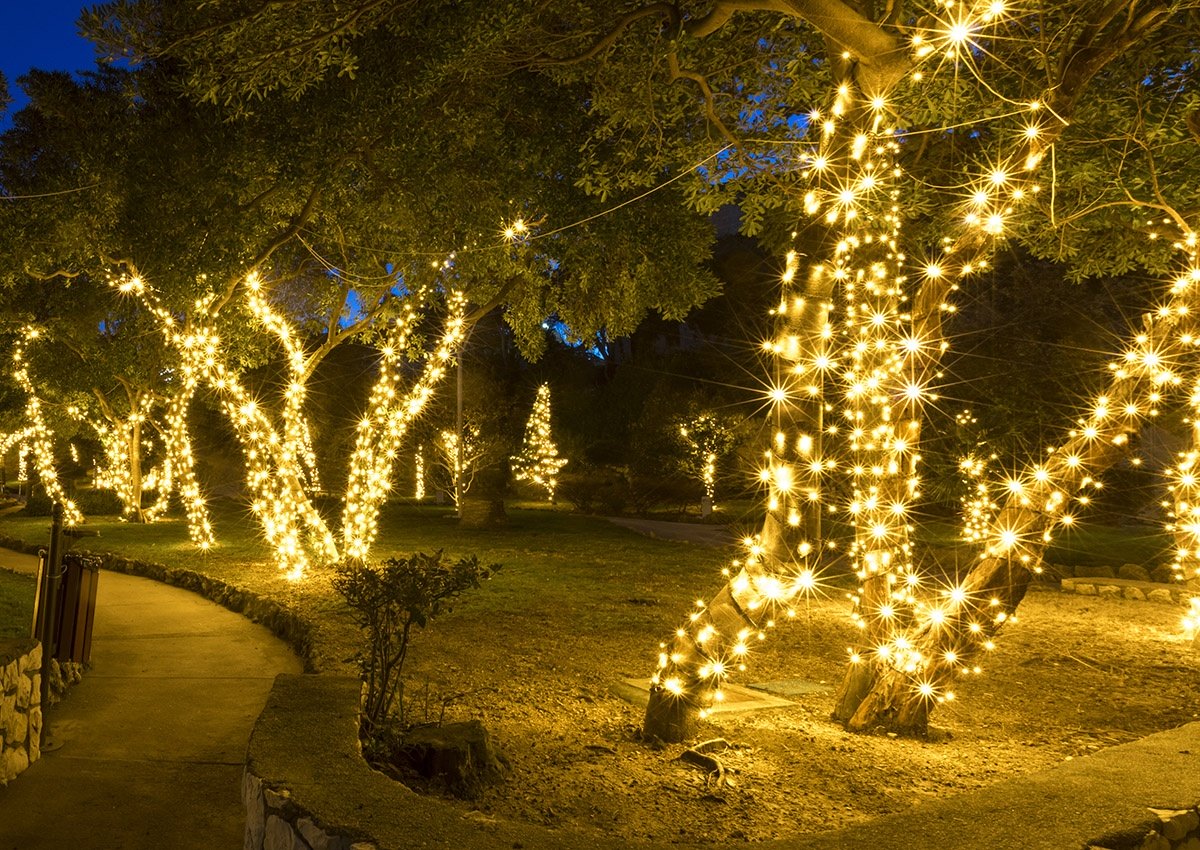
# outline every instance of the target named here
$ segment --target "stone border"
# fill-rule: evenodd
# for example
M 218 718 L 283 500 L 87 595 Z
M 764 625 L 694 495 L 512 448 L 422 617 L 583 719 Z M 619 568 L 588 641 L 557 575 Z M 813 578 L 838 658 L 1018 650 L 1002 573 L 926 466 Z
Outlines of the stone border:
M 1074 577 L 1061 579 L 1062 591 L 1085 595 L 1122 598 L 1139 601 L 1149 601 L 1170 604 L 1183 604 L 1190 592 L 1184 584 L 1167 584 L 1128 579 L 1097 577 Z
M 1198 850 L 1200 846 L 1200 805 L 1181 809 L 1150 809 L 1154 817 L 1148 824 L 1100 837 L 1087 843 L 1087 850 Z
M 72 548 L 72 553 L 95 558 L 103 569 L 154 580 L 190 591 L 264 626 L 290 646 L 303 662 L 307 673 L 315 672 L 313 625 L 292 609 L 273 600 L 196 571 L 132 559 L 106 552 L 96 552 Z M 43 546 L 29 544 L 21 540 L 0 535 L 0 547 L 35 555 Z

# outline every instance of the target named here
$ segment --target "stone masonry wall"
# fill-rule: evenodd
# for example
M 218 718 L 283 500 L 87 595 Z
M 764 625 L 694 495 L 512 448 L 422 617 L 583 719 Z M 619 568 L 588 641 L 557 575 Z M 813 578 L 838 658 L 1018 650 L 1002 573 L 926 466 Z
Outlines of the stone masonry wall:
M 354 841 L 347 837 L 329 832 L 315 821 L 312 816 L 295 805 L 286 789 L 274 790 L 247 769 L 243 779 L 243 800 L 247 815 L 244 850 L 377 850 L 377 844 L 367 841 Z
M 42 644 L 32 639 L 0 640 L 0 785 L 5 785 L 40 757 L 42 724 L 41 685 Z M 71 662 L 60 663 L 51 658 L 50 669 L 50 702 L 56 702 L 68 687 L 81 680 L 84 665 Z
M 42 709 L 40 702 L 40 685 L 41 645 L 36 641 L 26 639 L 0 641 L 0 784 L 6 784 L 23 771 L 40 756 Z

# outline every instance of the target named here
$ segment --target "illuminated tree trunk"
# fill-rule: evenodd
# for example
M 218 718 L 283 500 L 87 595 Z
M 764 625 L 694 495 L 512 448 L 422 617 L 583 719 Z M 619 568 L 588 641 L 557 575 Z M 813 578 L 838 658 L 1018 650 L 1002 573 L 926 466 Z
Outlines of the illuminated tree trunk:
M 129 412 L 122 416 L 113 406 L 100 388 L 93 388 L 103 422 L 94 424 L 103 445 L 107 460 L 108 485 L 121 502 L 123 518 L 128 522 L 147 523 L 152 519 L 143 508 L 142 433 L 145 420 L 152 402 L 152 396 L 148 390 L 132 385 L 118 376 Z
M 924 734 L 931 710 L 940 702 L 954 697 L 954 682 L 964 675 L 979 672 L 978 657 L 993 649 L 992 637 L 1015 615 L 1057 526 L 1069 524 L 1071 500 L 1088 504 L 1087 487 L 1100 487 L 1096 478 L 1127 452 L 1130 436 L 1135 435 L 1148 417 L 1156 416 L 1163 392 L 1181 382 L 1169 363 L 1178 362 L 1198 330 L 1190 319 L 1194 285 L 1180 292 L 1156 319 L 1147 318 L 1146 329 L 1120 363 L 1113 364 L 1113 375 L 1106 393 L 1076 431 L 1042 463 L 1009 484 L 1009 492 L 992 524 L 987 546 L 961 585 L 916 611 L 914 625 L 902 635 L 912 652 L 866 662 L 873 668 L 872 685 L 846 722 L 851 731 L 885 730 L 902 734 Z
M 803 290 L 792 286 L 799 267 L 798 256 L 792 252 L 783 278 L 785 286 L 777 312 L 780 335 L 766 347 L 777 363 L 770 396 L 775 433 L 759 477 L 768 487 L 767 511 L 759 537 L 747 541 L 746 557 L 733 563 L 726 573 L 731 579 L 708 604 L 699 603 L 686 624 L 661 648 L 658 671 L 652 679 L 642 732 L 646 738 L 675 743 L 689 738 L 712 703 L 723 699 L 720 684 L 728 673 L 743 666 L 751 644 L 765 638 L 765 630 L 773 626 L 775 617 L 789 614 L 788 602 L 814 580 L 810 560 L 819 556 L 823 460 L 815 425 L 820 422 L 821 391 L 830 342 L 829 317 L 834 279 L 827 268 L 814 264 Z

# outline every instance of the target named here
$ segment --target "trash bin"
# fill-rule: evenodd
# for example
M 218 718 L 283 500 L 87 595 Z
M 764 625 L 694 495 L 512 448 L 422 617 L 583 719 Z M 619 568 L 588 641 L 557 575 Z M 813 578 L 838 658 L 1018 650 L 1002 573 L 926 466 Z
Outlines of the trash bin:
M 90 656 L 100 564 L 99 558 L 67 552 L 63 557 L 63 573 L 59 596 L 57 626 L 54 644 L 53 657 L 60 661 L 88 663 Z

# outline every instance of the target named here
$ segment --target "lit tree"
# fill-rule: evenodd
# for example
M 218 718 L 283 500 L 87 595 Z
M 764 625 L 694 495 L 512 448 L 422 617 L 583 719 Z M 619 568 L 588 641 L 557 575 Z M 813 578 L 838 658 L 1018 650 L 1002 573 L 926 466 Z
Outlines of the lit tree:
M 435 440 L 437 463 L 443 485 L 443 490 L 449 494 L 452 502 L 458 507 L 458 498 L 467 494 L 473 484 L 477 463 L 483 454 L 485 448 L 481 440 L 479 426 L 469 420 L 464 423 L 461 435 L 452 430 L 442 429 Z
M 73 500 L 69 498 L 59 479 L 54 449 L 54 436 L 47 424 L 41 399 L 30 375 L 25 353 L 27 344 L 40 336 L 37 328 L 26 328 L 13 347 L 12 357 L 14 365 L 13 376 L 26 396 L 24 418 L 26 426 L 21 433 L 20 442 L 29 447 L 41 485 L 50 499 L 63 505 L 63 519 L 69 525 L 76 525 L 83 521 L 83 516 Z
M 1035 3 L 1012 9 L 1003 2 L 860 3 L 837 0 L 721 0 L 706 4 L 562 2 L 553 15 L 524 3 L 438 9 L 424 23 L 487 21 L 469 45 L 453 39 L 456 69 L 507 51 L 513 68 L 537 70 L 568 86 L 588 85 L 584 99 L 599 121 L 583 126 L 581 187 L 601 197 L 644 191 L 686 166 L 705 165 L 685 191 L 701 210 L 738 196 L 747 229 L 788 248 L 798 221 L 810 221 L 815 250 L 791 254 L 768 353 L 778 368 L 770 392 L 775 430 L 762 474 L 769 509 L 762 529 L 716 599 L 701 606 L 663 651 L 646 721 L 649 735 L 682 738 L 757 637 L 813 584 L 829 543 L 819 533 L 821 512 L 835 509 L 854 525 L 851 553 L 862 582 L 855 613 L 864 630 L 839 697 L 837 716 L 853 728 L 919 731 L 954 677 L 976 669 L 995 632 L 1011 619 L 1045 546 L 1140 425 L 1185 378 L 1184 355 L 1196 337 L 1189 323 L 1193 256 L 1169 296 L 1113 368 L 1109 388 L 1059 446 L 1008 483 L 971 573 L 954 587 L 926 592 L 911 549 L 911 506 L 921 495 L 919 455 L 926 408 L 933 403 L 955 292 L 985 268 L 998 241 L 1015 237 L 1038 256 L 1068 261 L 1077 276 L 1141 267 L 1163 275 L 1195 248 L 1193 200 L 1200 185 L 1194 150 L 1200 127 L 1194 111 L 1198 4 L 1185 0 Z M 278 86 L 298 92 L 319 84 L 332 67 L 353 70 L 380 38 L 393 39 L 407 3 L 308 4 L 311 20 L 270 6 L 238 16 L 207 4 L 188 5 L 166 18 L 167 44 L 189 63 L 189 84 L 201 95 L 244 103 Z M 141 46 L 160 4 L 146 2 L 103 6 L 94 19 L 123 45 Z M 827 496 L 829 475 L 846 473 L 851 495 L 842 505 Z M 1190 525 L 1188 492 L 1177 487 L 1178 528 Z
M 135 265 L 151 271 L 153 293 L 172 346 L 198 345 L 205 355 L 180 350 L 189 379 L 216 392 L 248 451 L 249 490 L 282 561 L 299 557 L 301 528 L 307 528 L 321 561 L 331 556 L 327 530 L 303 497 L 303 422 L 304 379 L 332 345 L 357 334 L 377 343 L 383 360 L 380 398 L 372 397 L 356 442 L 343 520 L 343 555 L 363 558 L 374 537 L 374 517 L 388 490 L 398 442 L 442 373 L 449 348 L 435 343 L 407 409 L 386 392 L 387 373 L 415 356 L 426 331 L 405 330 L 406 312 L 420 316 L 426 303 L 413 271 L 432 262 L 446 277 L 446 291 L 459 290 L 455 333 L 495 308 L 502 308 L 519 344 L 532 355 L 545 343 L 540 323 L 549 310 L 568 318 L 581 333 L 603 325 L 631 330 L 649 307 L 680 316 L 715 290 L 713 278 L 699 267 L 712 228 L 666 195 L 588 228 L 556 228 L 553 259 L 524 247 L 539 234 L 521 216 L 527 208 L 570 224 L 601 207 L 575 185 L 571 126 L 591 120 L 578 107 L 582 93 L 565 87 L 546 92 L 532 74 L 498 74 L 490 62 L 471 70 L 477 101 L 448 121 L 440 110 L 465 88 L 461 73 L 446 63 L 445 48 L 463 35 L 452 15 L 415 18 L 406 32 L 372 39 L 356 77 L 313 80 L 292 89 L 299 102 L 272 97 L 230 122 L 228 112 L 174 98 L 179 63 L 135 60 L 136 73 L 106 71 L 78 86 L 65 76 L 33 75 L 43 94 L 19 120 L 8 173 L 32 195 L 58 177 L 95 174 L 106 192 L 100 228 L 89 205 L 48 207 L 13 229 L 58 235 L 38 243 L 56 246 L 22 264 L 53 280 L 65 268 L 84 264 L 96 280 L 114 266 L 135 281 Z M 209 14 L 206 9 L 148 2 L 96 10 L 95 22 L 123 19 L 116 41 L 156 40 Z M 278 408 L 248 396 L 239 369 L 281 349 L 291 379 Z M 664 236 L 648 244 L 638 223 L 651 213 Z M 56 152 L 63 173 L 40 169 L 42 148 Z M 61 103 L 81 103 L 83 120 L 65 123 Z M 497 87 L 529 107 L 515 113 L 497 93 Z M 264 333 L 246 334 L 243 309 Z M 535 137 L 561 140 L 550 149 L 530 144 Z M 258 279 L 266 295 L 242 297 Z M 596 281 L 617 281 L 598 299 Z M 192 128 L 178 137 L 165 130 L 172 125 Z M 270 441 L 270 454 L 252 445 L 261 438 Z M 181 233 L 160 234 L 160 221 Z
M 681 419 L 677 424 L 679 436 L 686 451 L 685 471 L 701 482 L 709 511 L 715 506 L 715 499 L 718 462 L 733 448 L 736 439 L 734 423 L 716 413 L 703 412 Z
M 567 462 L 566 458 L 560 458 L 551 433 L 551 408 L 550 387 L 547 382 L 539 386 L 526 427 L 521 452 L 511 460 L 516 480 L 527 480 L 546 490 L 549 501 L 554 501 L 558 473 Z

